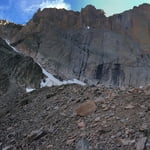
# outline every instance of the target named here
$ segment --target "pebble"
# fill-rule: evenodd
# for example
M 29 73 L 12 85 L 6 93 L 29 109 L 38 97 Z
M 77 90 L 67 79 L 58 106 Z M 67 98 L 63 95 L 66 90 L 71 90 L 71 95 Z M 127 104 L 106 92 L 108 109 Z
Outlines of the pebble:
M 82 121 L 77 121 L 77 124 L 79 128 L 85 128 L 85 123 Z
M 134 109 L 132 108 L 136 107 L 131 104 L 128 105 L 124 108 L 127 109 Z
M 95 123 L 96 122 L 100 121 L 100 117 L 96 117 L 95 119 Z

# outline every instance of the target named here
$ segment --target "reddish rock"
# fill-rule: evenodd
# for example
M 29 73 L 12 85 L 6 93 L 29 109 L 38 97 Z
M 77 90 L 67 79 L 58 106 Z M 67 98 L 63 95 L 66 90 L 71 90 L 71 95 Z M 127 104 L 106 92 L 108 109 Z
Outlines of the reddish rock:
M 86 116 L 90 114 L 91 113 L 96 111 L 97 107 L 94 101 L 89 100 L 85 102 L 81 104 L 80 104 L 76 110 L 77 115 L 82 116 Z

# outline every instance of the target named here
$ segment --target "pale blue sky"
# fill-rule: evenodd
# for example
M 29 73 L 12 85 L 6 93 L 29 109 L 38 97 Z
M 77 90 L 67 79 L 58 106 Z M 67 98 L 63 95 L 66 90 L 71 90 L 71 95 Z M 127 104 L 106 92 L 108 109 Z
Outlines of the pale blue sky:
M 0 19 L 5 19 L 12 22 L 23 24 L 29 21 L 38 8 L 42 8 L 41 9 L 50 7 L 63 8 L 75 10 L 81 11 L 79 10 L 89 4 L 91 4 L 95 6 L 96 8 L 103 9 L 105 12 L 107 16 L 125 11 L 133 8 L 133 6 L 137 6 L 143 3 L 147 3 L 150 4 L 150 0 L 0 0 Z
M 100 8 L 104 10 L 105 11 L 107 16 L 108 16 L 118 13 L 122 12 L 126 10 L 132 9 L 134 5 L 135 6 L 139 6 L 141 4 L 146 3 L 150 4 L 150 0 L 88 0 L 89 3 L 91 3 L 97 7 L 95 8 Z

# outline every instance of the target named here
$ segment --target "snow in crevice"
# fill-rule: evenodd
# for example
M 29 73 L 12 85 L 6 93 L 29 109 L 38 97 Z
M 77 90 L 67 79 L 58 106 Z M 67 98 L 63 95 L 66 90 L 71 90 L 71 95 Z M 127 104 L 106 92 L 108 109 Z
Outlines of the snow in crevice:
M 9 40 L 5 40 L 5 41 L 15 52 L 20 53 L 15 47 L 11 46 L 10 41 Z

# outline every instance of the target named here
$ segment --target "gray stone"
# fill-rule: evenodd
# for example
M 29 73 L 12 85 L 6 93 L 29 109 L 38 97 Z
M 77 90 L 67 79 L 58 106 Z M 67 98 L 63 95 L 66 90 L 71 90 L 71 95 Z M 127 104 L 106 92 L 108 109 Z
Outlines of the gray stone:
M 35 130 L 30 133 L 27 137 L 28 142 L 33 142 L 31 141 L 38 140 L 39 139 L 47 134 L 47 132 L 40 129 L 41 130 Z
M 75 150 L 89 150 L 89 144 L 88 140 L 84 137 L 82 137 L 76 144 Z
M 147 138 L 148 137 L 143 137 L 139 139 L 138 140 L 136 144 L 136 150 L 144 150 Z

